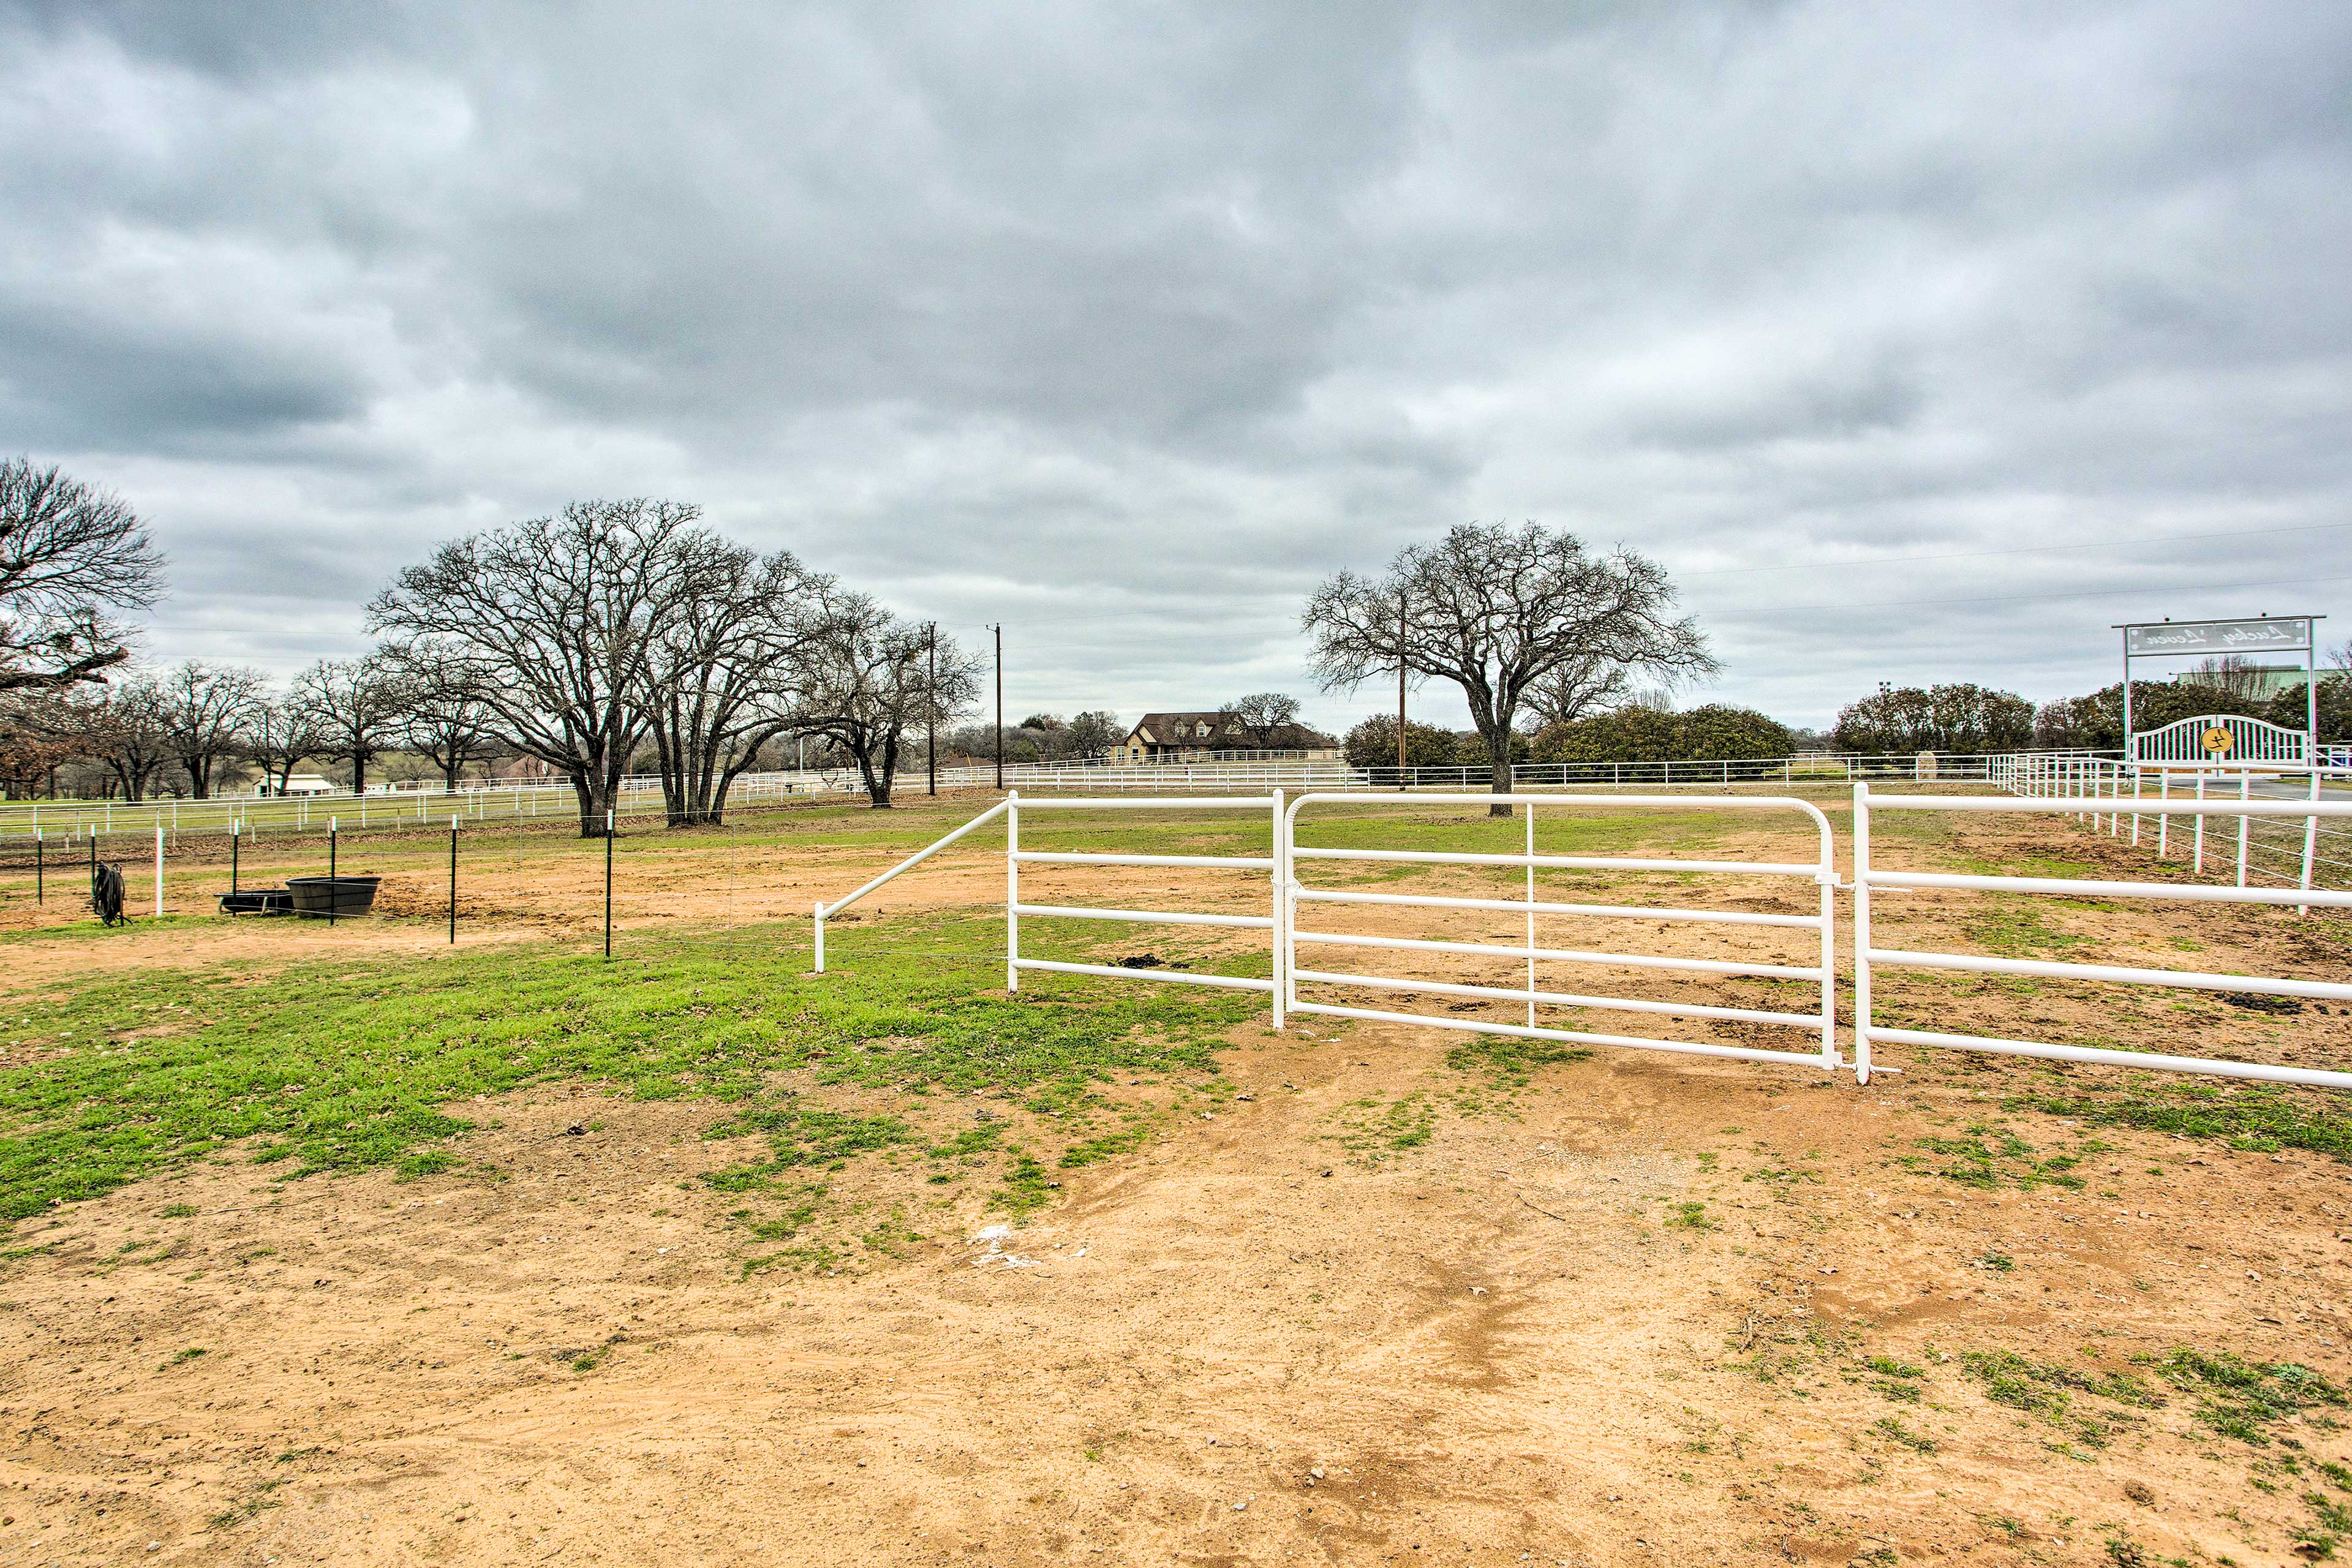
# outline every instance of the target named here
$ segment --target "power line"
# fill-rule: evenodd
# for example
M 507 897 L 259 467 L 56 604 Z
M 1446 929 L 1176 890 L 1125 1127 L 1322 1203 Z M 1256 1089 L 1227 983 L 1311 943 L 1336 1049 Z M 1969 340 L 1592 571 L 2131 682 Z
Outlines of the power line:
M 1814 605 L 1760 606 L 1760 613 L 1774 615 L 1898 607 L 1939 607 L 1952 605 L 2045 602 L 2087 597 L 2142 595 L 2174 591 L 2162 585 L 2107 590 L 2088 590 L 2051 595 L 1964 597 Z M 2352 576 L 2334 576 L 2199 585 L 2197 591 L 2205 593 L 2268 587 L 2296 586 L 2352 581 Z
M 2211 539 L 2238 539 L 2352 527 L 2352 521 L 2285 526 L 2256 530 L 2236 530 L 2161 536 L 2134 540 L 2014 547 L 1902 557 L 1872 557 L 1836 562 L 1800 563 L 1679 572 L 1676 575 L 1687 578 L 1786 570 L 1822 571 L 1844 567 L 1908 564 L 2066 550 L 2109 548 L 2140 551 L 2149 546 Z

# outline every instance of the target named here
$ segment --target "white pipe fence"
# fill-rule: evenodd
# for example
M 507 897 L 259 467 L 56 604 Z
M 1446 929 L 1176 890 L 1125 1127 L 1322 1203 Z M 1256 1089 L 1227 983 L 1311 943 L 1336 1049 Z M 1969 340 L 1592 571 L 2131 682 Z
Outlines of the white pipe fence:
M 1274 1028 L 1284 1027 L 1286 995 L 1278 981 L 1282 902 L 1278 887 L 1284 795 L 1278 789 L 1269 796 L 1230 798 L 1054 798 L 1024 801 L 1016 791 L 1007 799 L 1007 991 L 1017 993 L 1023 970 L 1164 982 L 1268 993 Z M 1275 976 L 1265 980 L 1196 973 L 1169 968 L 1130 968 L 1025 958 L 1020 952 L 1020 919 L 1024 917 L 1118 921 L 1146 924 L 1211 925 L 1268 931 L 1275 955 Z M 1171 808 L 1271 812 L 1271 837 L 1276 847 L 1265 857 L 1165 856 L 1023 850 L 1018 829 L 1022 810 L 1151 810 Z M 1252 916 L 1025 903 L 1021 900 L 1019 873 L 1023 864 L 1175 867 L 1265 871 L 1269 875 L 1269 915 Z
M 2252 800 L 2258 787 L 2273 801 L 2295 795 L 2317 803 L 2328 781 L 2341 782 L 2351 770 L 2131 763 L 2105 757 L 1999 757 L 1990 781 L 2019 796 L 2076 802 L 2071 815 L 2094 828 L 2144 847 L 2144 834 L 2152 834 L 2158 858 L 2172 858 L 2172 817 L 2189 815 L 2179 808 L 2182 789 L 2190 802 L 2212 798 L 2217 790 Z M 2259 878 L 2300 887 L 2352 886 L 2352 830 L 2324 825 L 2329 813 L 2290 811 L 2239 816 L 2234 857 L 2235 883 L 2243 888 Z M 2189 862 L 2201 874 L 2207 861 L 2205 815 L 2195 815 L 2189 836 Z
M 2352 1002 L 2352 983 L 1878 947 L 1873 934 L 1873 892 L 1894 889 L 2279 907 L 2352 909 L 2352 890 L 2106 879 L 1984 875 L 1899 869 L 1876 863 L 1872 837 L 1873 812 L 2000 812 L 2104 820 L 2112 833 L 2130 805 L 2154 822 L 2158 846 L 2168 842 L 2170 817 L 2220 817 L 2245 824 L 2352 819 L 2352 800 L 2252 798 L 2242 786 L 2239 798 L 2126 797 L 2091 768 L 2018 773 L 2018 787 L 2052 793 L 2000 795 L 1874 795 L 1866 782 L 1854 785 L 1853 879 L 1840 882 L 1827 818 L 1803 799 L 1757 795 L 1412 795 L 1312 791 L 1285 807 L 1280 791 L 1264 797 L 1010 797 L 835 903 L 816 905 L 818 970 L 823 971 L 824 920 L 1000 815 L 1006 818 L 1006 989 L 1015 993 L 1024 970 L 1270 992 L 1276 1028 L 1291 1015 L 1326 1016 L 1469 1032 L 1855 1071 L 1857 1082 L 1894 1069 L 1874 1062 L 1875 1044 L 1894 1043 L 2340 1089 L 2352 1088 L 2352 1072 L 1878 1025 L 1874 1015 L 1874 977 L 1880 968 L 1918 969 Z M 1813 824 L 1821 851 L 1811 863 L 1539 854 L 1537 812 L 1686 809 L 1799 812 Z M 1048 961 L 1021 954 L 1022 916 L 1264 930 L 1273 936 L 1272 980 Z M 1272 857 L 1095 854 L 1024 849 L 1017 824 L 1022 809 L 1272 811 Z M 1228 868 L 1271 873 L 1274 904 L 1266 916 L 1024 902 L 1019 886 L 1022 865 Z M 1517 854 L 1326 847 L 1298 843 L 1300 815 L 1312 805 L 1488 807 L 1507 804 L 1525 817 L 1524 845 Z M 1798 878 L 1816 884 L 1816 914 L 1580 902 L 1538 897 L 1537 872 L 1549 869 L 1663 871 L 1688 875 Z M 1556 916 L 1815 931 L 1820 946 L 1814 965 L 1557 947 L 1538 942 L 1538 919 Z M 1802 1013 L 1552 989 L 1540 984 L 1539 963 L 1805 982 L 1819 988 L 1819 1010 Z M 1524 940 L 1501 943 L 1300 929 L 1301 904 L 1518 914 Z M 1518 868 L 1525 874 L 1520 898 L 1396 893 L 1306 885 L 1298 868 L 1313 862 Z M 1793 1051 L 1547 1026 L 1540 1008 L 1574 1008 L 1783 1026 L 1819 1035 L 1818 1050 Z M 1522 963 L 1524 984 L 1507 985 L 1300 966 L 1300 946 Z M 1425 1015 L 1301 998 L 1299 986 L 1522 1004 L 1526 1022 Z M 1843 885 L 1854 895 L 1854 1047 L 1850 1060 L 1841 1057 L 1836 1037 L 1834 895 Z
M 1283 793 L 1254 797 L 1024 797 L 1016 794 L 834 903 L 815 906 L 817 968 L 823 972 L 824 922 L 852 903 L 1002 814 L 1006 821 L 1006 983 L 1013 993 L 1024 970 L 1269 992 L 1276 1028 L 1294 1012 L 1422 1024 L 1443 1028 L 1805 1066 L 1834 1070 L 1842 1065 L 1835 1038 L 1834 895 L 1839 884 L 1827 818 L 1809 802 L 1771 796 L 1453 795 L 1309 794 L 1286 809 Z M 1801 813 L 1817 829 L 1820 856 L 1803 863 L 1548 855 L 1536 852 L 1535 811 L 1725 809 Z M 1024 917 L 1258 929 L 1272 934 L 1273 978 L 1266 980 L 1042 960 L 1022 955 Z M 1019 822 L 1024 810 L 1271 810 L 1274 849 L 1269 857 L 1082 853 L 1024 848 Z M 1020 893 L 1024 865 L 1213 868 L 1267 872 L 1273 889 L 1269 914 L 1251 915 L 1030 903 Z M 1323 805 L 1512 806 L 1525 815 L 1524 849 L 1513 855 L 1316 847 L 1296 843 L 1298 809 Z M 1793 878 L 1815 883 L 1820 904 L 1814 915 L 1567 902 L 1537 898 L 1537 870 L 1562 868 Z M 1538 917 L 1566 916 L 1802 930 L 1816 933 L 1819 963 L 1798 964 L 1550 947 L 1537 942 Z M 1800 1013 L 1545 989 L 1538 986 L 1538 962 L 1620 969 L 1804 981 L 1819 990 L 1816 1010 Z M 1525 942 L 1507 945 L 1296 930 L 1302 903 L 1510 911 L 1523 917 Z M 1510 900 L 1305 888 L 1295 874 L 1300 860 L 1520 868 L 1526 896 Z M 1538 1024 L 1538 1009 L 1563 1007 L 1775 1025 L 1816 1034 L 1817 1050 L 1790 1051 L 1559 1028 Z M 1299 968 L 1298 943 L 1332 947 L 1432 952 L 1474 960 L 1513 959 L 1526 965 L 1523 988 Z M 1523 1003 L 1525 1026 L 1299 1000 L 1300 984 Z
M 1280 844 L 1285 899 L 1279 973 L 1291 1012 L 1587 1044 L 1835 1068 L 1843 1065 L 1835 1043 L 1834 894 L 1839 884 L 1829 823 L 1818 808 L 1799 799 L 1771 796 L 1453 795 L 1407 796 L 1330 792 L 1304 795 L 1289 809 Z M 1713 861 L 1538 854 L 1536 848 L 1537 811 L 1726 809 L 1801 812 L 1817 827 L 1820 853 L 1813 863 Z M 1296 844 L 1298 814 L 1316 805 L 1487 806 L 1500 803 L 1525 816 L 1525 847 L 1519 855 L 1306 847 Z M 1818 885 L 1817 915 L 1760 915 L 1747 911 L 1585 904 L 1538 900 L 1538 868 L 1656 870 L 1805 879 Z M 1538 914 L 1791 927 L 1818 932 L 1819 963 L 1804 966 L 1539 946 L 1536 937 Z M 1549 990 L 1538 987 L 1538 961 L 1609 967 L 1811 981 L 1819 990 L 1819 1010 L 1810 1015 Z M 1419 908 L 1516 910 L 1524 915 L 1524 942 L 1508 945 L 1299 930 L 1297 910 L 1300 902 Z M 1524 868 L 1526 898 L 1518 901 L 1397 894 L 1372 895 L 1302 885 L 1293 868 L 1301 861 Z M 1539 1026 L 1538 1007 L 1594 1009 L 1777 1025 L 1818 1034 L 1819 1049 L 1802 1053 Z M 1525 986 L 1496 986 L 1298 967 L 1296 950 L 1301 945 L 1430 952 L 1475 959 L 1524 959 Z M 1506 1025 L 1477 1017 L 1444 1017 L 1298 999 L 1298 984 L 1333 988 L 1441 995 L 1525 1004 L 1525 1025 Z
M 2103 802 L 2112 820 L 2122 797 L 2091 791 L 2044 796 L 1874 795 L 1865 783 L 1854 788 L 1853 874 L 1855 973 L 1854 1065 L 1858 1081 L 1868 1082 L 1874 1043 L 1884 1041 L 2001 1054 L 2345 1089 L 2352 1087 L 2352 1074 L 2262 1063 L 2119 1050 L 1948 1031 L 1884 1027 L 1874 1022 L 1873 973 L 1879 966 L 1980 973 L 2352 1001 L 2352 984 L 2113 965 L 1987 957 L 1877 947 L 1872 931 L 1874 889 L 1942 889 L 2103 899 L 2352 909 L 2352 891 L 2125 880 L 1928 873 L 1886 868 L 1874 863 L 1871 830 L 1874 811 L 1999 812 L 2096 816 Z M 2160 807 L 2166 816 L 2236 817 L 2240 824 L 2279 818 L 2352 818 L 2352 802 L 2257 800 L 2176 800 Z
M 454 790 L 432 782 L 368 793 L 124 801 L 70 799 L 0 802 L 0 844 L 152 831 L 257 835 L 318 832 L 331 815 L 352 820 L 360 829 L 433 825 L 455 814 L 469 824 L 577 819 L 579 797 L 562 778 L 462 784 Z M 1999 782 L 2029 763 L 2048 772 L 2103 753 L 2053 752 L 2007 756 L 1804 754 L 1779 759 L 1684 759 L 1638 763 L 1521 763 L 1514 769 L 1514 787 L 1613 788 L 1633 785 L 1692 788 L 1849 783 L 1861 778 L 1935 782 Z M 1003 784 L 1014 790 L 1158 793 L 1349 789 L 1458 790 L 1485 787 L 1490 781 L 1486 766 L 1356 769 L 1342 762 L 1270 756 L 1188 763 L 1128 764 L 1102 761 L 1006 764 Z M 727 803 L 730 808 L 793 797 L 862 795 L 863 780 L 854 768 L 745 773 L 733 782 Z M 632 775 L 623 781 L 613 808 L 620 820 L 662 815 L 667 808 L 657 775 Z M 993 788 L 996 769 L 982 763 L 940 768 L 941 789 Z M 900 799 L 929 785 L 928 773 L 910 769 L 898 774 L 893 791 Z

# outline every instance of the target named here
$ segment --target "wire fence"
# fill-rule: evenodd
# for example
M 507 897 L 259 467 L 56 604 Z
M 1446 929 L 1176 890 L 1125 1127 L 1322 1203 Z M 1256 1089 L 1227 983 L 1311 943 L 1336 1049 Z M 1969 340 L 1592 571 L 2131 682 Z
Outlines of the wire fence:
M 125 835 L 149 836 L 160 826 L 169 834 L 320 835 L 335 830 L 444 824 L 580 820 L 581 798 L 565 780 L 549 779 L 466 784 L 412 784 L 372 792 L 142 801 L 61 799 L 0 802 L 0 846 Z M 1002 786 L 1029 792 L 1066 790 L 1152 794 L 1316 789 L 1465 789 L 1489 786 L 1492 771 L 1484 765 L 1358 769 L 1342 761 L 1255 754 L 1212 762 L 1154 764 L 1089 761 L 1006 764 Z M 1518 787 L 1620 787 L 1637 784 L 1685 788 L 1759 784 L 1850 783 L 1855 781 L 1993 782 L 2002 768 L 2030 759 L 2053 765 L 2112 757 L 2114 753 L 2069 752 L 2006 756 L 1803 754 L 1771 759 L 1684 759 L 1612 763 L 1519 763 L 1512 771 Z M 861 795 L 865 781 L 855 768 L 750 773 L 738 777 L 729 795 L 730 808 L 814 795 Z M 612 808 L 618 820 L 636 820 L 667 813 L 659 777 L 635 774 L 624 780 Z M 1000 772 L 992 764 L 962 764 L 937 769 L 936 784 L 946 789 L 997 788 Z M 920 768 L 898 774 L 896 791 L 928 789 L 934 775 Z
M 2166 804 L 2210 799 L 2321 800 L 2326 790 L 2352 779 L 2352 769 L 2324 763 L 2317 770 L 2137 766 L 2102 757 L 2057 758 L 2027 756 L 1995 758 L 1992 782 L 2015 795 L 2074 800 L 2088 824 L 2167 859 L 2188 859 L 2197 870 L 2233 871 L 2239 886 L 2278 884 L 2301 888 L 2352 889 L 2352 832 L 2318 815 L 2249 817 L 2210 830 L 2201 821 L 2165 812 Z

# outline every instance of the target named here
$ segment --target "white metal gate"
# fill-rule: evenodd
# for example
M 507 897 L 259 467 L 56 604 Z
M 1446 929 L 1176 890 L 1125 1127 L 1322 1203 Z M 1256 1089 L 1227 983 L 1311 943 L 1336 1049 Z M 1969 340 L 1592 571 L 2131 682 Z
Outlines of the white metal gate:
M 2205 766 L 2269 763 L 2308 765 L 2310 733 L 2244 715 L 2204 715 L 2181 719 L 2158 729 L 2131 735 L 2128 761 L 2146 763 Z
M 2352 892 L 2201 884 L 1929 873 L 1887 869 L 1874 864 L 1870 825 L 1874 811 L 2011 812 L 2046 815 L 2079 815 L 2083 801 L 2065 797 L 1873 795 L 1867 784 L 1854 786 L 1854 915 L 1855 975 L 1854 1063 L 1859 1081 L 1868 1082 L 1874 1042 L 1888 1041 L 2037 1058 L 2351 1089 L 2352 1073 L 2084 1047 L 1941 1031 L 1880 1027 L 1873 1021 L 1873 971 L 1884 967 L 1958 971 L 2352 1002 L 2352 984 L 2266 977 L 1877 948 L 1872 935 L 1872 896 L 1874 889 L 1948 889 L 2103 899 L 2352 908 Z M 2161 805 L 2164 815 L 2204 817 L 2352 817 L 2352 802 L 2239 800 L 2171 800 Z
M 1263 797 L 1023 798 L 1017 792 L 832 904 L 814 905 L 814 969 L 825 971 L 825 927 L 828 919 L 978 828 L 1003 816 L 1006 825 L 1006 988 L 1017 993 L 1023 971 L 1063 973 L 1267 993 L 1276 1028 L 1283 1026 L 1285 992 L 1279 982 L 1281 947 L 1276 932 L 1283 908 L 1275 878 L 1285 825 L 1284 794 L 1277 791 Z M 1269 932 L 1273 966 L 1270 979 L 1202 974 L 1185 971 L 1077 963 L 1024 957 L 1020 947 L 1023 917 L 1264 930 Z M 1273 844 L 1267 856 L 1179 856 L 1033 850 L 1021 847 L 1021 815 L 1038 812 L 1206 810 L 1267 814 Z M 1268 914 L 1243 915 L 1107 907 L 1039 904 L 1023 902 L 1019 872 L 1023 865 L 1155 867 L 1259 871 L 1268 875 Z
M 1016 992 L 1023 970 L 1157 981 L 1270 994 L 1275 1028 L 1283 1027 L 1286 997 L 1279 981 L 1281 942 L 1277 932 L 1282 901 L 1274 888 L 1285 818 L 1283 792 L 1276 791 L 1270 796 L 1211 798 L 1159 797 L 1078 798 L 1007 796 L 1006 989 Z M 1019 949 L 1023 916 L 1264 930 L 1270 933 L 1273 964 L 1269 979 L 1204 974 L 1178 970 L 1133 968 L 1024 958 Z M 1023 811 L 1121 810 L 1148 811 L 1171 809 L 1271 812 L 1272 851 L 1265 857 L 1147 855 L 1024 850 L 1020 846 L 1020 823 Z M 1026 903 L 1020 897 L 1020 868 L 1024 865 L 1150 867 L 1265 871 L 1269 879 L 1269 914 L 1259 916 Z
M 1285 814 L 1279 875 L 1286 889 L 1277 967 L 1288 1011 L 1483 1033 L 1814 1067 L 1833 1071 L 1843 1064 L 1836 1047 L 1834 1013 L 1834 894 L 1839 883 L 1828 819 L 1811 804 L 1790 797 L 1655 795 L 1610 796 L 1307 793 Z M 1811 863 L 1716 861 L 1537 854 L 1535 845 L 1536 812 L 1610 809 L 1793 811 L 1807 817 L 1818 832 L 1819 856 Z M 1319 804 L 1415 807 L 1506 804 L 1517 807 L 1526 823 L 1525 849 L 1517 855 L 1302 847 L 1296 843 L 1297 818 L 1304 808 Z M 1537 900 L 1535 875 L 1538 868 L 1763 876 L 1810 880 L 1817 887 L 1818 913 L 1805 915 L 1563 902 Z M 1810 930 L 1818 933 L 1819 963 L 1807 966 L 1552 948 L 1536 943 L 1536 922 L 1540 914 Z M 1818 988 L 1818 1009 L 1802 1014 L 1544 990 L 1538 984 L 1538 962 L 1808 981 Z M 1298 930 L 1300 903 L 1506 911 L 1525 917 L 1525 942 L 1514 946 Z M 1524 868 L 1525 897 L 1518 900 L 1412 895 L 1307 887 L 1295 870 L 1302 860 Z M 1819 1034 L 1820 1048 L 1805 1053 L 1543 1026 L 1536 1023 L 1538 1006 L 1583 1008 L 1779 1025 Z M 1502 987 L 1298 967 L 1296 950 L 1302 945 L 1524 959 L 1526 985 Z M 1300 984 L 1525 1002 L 1525 1026 L 1299 1000 Z

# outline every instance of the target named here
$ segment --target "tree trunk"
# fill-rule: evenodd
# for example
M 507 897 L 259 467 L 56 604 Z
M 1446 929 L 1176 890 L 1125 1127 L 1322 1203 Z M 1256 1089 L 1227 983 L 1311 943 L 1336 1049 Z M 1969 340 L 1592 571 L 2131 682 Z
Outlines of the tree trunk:
M 614 811 L 614 793 L 598 775 L 584 772 L 572 777 L 580 812 L 580 837 L 583 838 L 601 838 L 606 837 L 608 818 Z
M 1486 736 L 1490 760 L 1490 787 L 1493 794 L 1505 796 L 1511 793 L 1513 783 L 1513 765 L 1511 756 L 1511 731 L 1506 726 L 1498 733 Z M 1496 804 L 1490 806 L 1490 816 L 1507 818 L 1514 815 L 1511 805 Z
M 878 772 L 871 745 L 851 748 L 860 768 L 862 777 L 868 793 L 871 808 L 891 809 L 891 792 L 895 775 L 896 746 L 894 742 L 885 742 Z
M 355 751 L 351 757 L 353 773 L 352 791 L 354 795 L 365 795 L 365 758 L 363 753 Z

